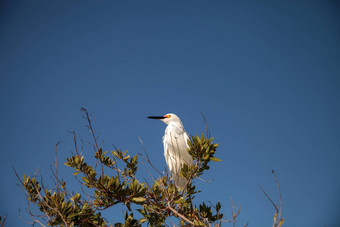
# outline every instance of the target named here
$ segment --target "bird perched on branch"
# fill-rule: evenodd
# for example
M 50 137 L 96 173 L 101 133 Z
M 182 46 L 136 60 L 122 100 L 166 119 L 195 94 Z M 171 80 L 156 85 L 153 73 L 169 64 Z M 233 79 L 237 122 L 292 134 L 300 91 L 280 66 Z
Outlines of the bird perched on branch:
M 173 181 L 177 188 L 181 190 L 186 186 L 187 180 L 182 176 L 180 174 L 183 164 L 191 165 L 193 163 L 193 159 L 187 150 L 189 147 L 188 143 L 189 137 L 185 130 L 181 121 L 179 117 L 172 113 L 170 113 L 163 116 L 150 116 L 147 118 L 153 119 L 157 119 L 162 121 L 168 125 L 165 130 L 165 133 L 163 137 L 164 153 L 165 159 Z

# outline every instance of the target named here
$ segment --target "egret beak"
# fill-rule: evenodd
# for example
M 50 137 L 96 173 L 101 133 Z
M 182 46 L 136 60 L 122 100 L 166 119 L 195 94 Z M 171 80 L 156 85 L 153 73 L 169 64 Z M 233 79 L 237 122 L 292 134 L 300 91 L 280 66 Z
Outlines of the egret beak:
M 150 116 L 146 118 L 153 119 L 158 119 L 159 120 L 167 118 L 164 116 Z

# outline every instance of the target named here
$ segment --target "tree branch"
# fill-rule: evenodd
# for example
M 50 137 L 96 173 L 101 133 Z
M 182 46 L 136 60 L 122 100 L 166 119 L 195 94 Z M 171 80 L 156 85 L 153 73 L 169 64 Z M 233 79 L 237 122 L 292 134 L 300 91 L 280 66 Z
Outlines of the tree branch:
M 188 223 L 192 225 L 193 226 L 195 226 L 195 224 L 187 218 L 178 212 L 173 208 L 171 206 L 169 201 L 168 203 L 168 208 L 175 214 L 180 217 Z

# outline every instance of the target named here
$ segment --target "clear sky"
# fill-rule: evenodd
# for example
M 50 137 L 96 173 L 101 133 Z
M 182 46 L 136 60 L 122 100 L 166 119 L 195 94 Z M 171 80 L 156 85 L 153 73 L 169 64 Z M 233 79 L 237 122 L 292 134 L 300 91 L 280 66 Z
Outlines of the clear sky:
M 216 155 L 224 162 L 214 163 L 204 178 L 212 183 L 198 182 L 198 189 L 204 191 L 197 197 L 198 201 L 221 201 L 226 220 L 230 217 L 230 196 L 242 209 L 238 227 L 249 221 L 249 226 L 271 226 L 275 210 L 260 190 L 259 184 L 277 201 L 276 185 L 270 170 L 275 170 L 279 178 L 283 197 L 283 215 L 286 226 L 339 226 L 340 186 L 340 101 L 340 55 L 339 4 L 334 1 L 101 1 L 76 0 L 46 1 L 38 0 L 30 1 L 2 0 L 0 4 L 0 145 L 1 149 L 0 168 L 0 215 L 8 214 L 8 226 L 26 226 L 17 216 L 29 220 L 24 210 L 26 206 L 25 197 L 12 170 L 14 166 L 19 174 L 33 175 L 37 168 L 48 183 L 50 173 L 50 165 L 54 159 L 54 146 L 59 141 L 60 174 L 66 178 L 72 171 L 62 164 L 73 149 L 72 136 L 67 131 L 75 129 L 80 139 L 91 140 L 79 107 L 86 107 L 94 116 L 93 125 L 103 141 L 103 150 L 112 150 L 112 144 L 133 154 L 143 152 L 138 137 L 141 137 L 152 160 L 160 170 L 165 168 L 162 140 L 165 124 L 147 119 L 148 115 L 162 115 L 171 112 L 179 116 L 189 134 L 201 134 L 205 128 L 200 112 L 205 114 L 212 135 L 220 146 Z M 106 213 L 109 221 L 121 221 L 122 212 L 120 207 Z M 85 152 L 92 155 L 92 150 L 88 145 Z M 75 180 L 68 186 L 75 187 Z

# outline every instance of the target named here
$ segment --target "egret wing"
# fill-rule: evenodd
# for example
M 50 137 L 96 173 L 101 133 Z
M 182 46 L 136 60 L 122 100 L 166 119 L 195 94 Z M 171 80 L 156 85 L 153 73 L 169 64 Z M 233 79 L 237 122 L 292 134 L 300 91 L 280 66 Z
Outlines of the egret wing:
M 185 155 L 184 156 L 184 161 L 188 164 L 192 164 L 193 162 L 192 156 L 190 155 L 188 151 L 184 152 Z M 187 133 L 185 131 L 184 134 L 184 138 L 187 150 L 188 148 L 189 150 L 189 144 L 188 144 L 190 141 L 190 139 Z
M 163 138 L 164 154 L 166 162 L 167 165 L 170 173 L 172 173 L 172 165 L 171 156 L 168 144 L 166 140 L 166 135 L 164 135 Z
M 185 138 L 187 148 L 189 148 L 188 140 L 189 142 L 190 140 L 190 139 L 187 133 L 185 131 L 184 134 L 184 140 Z

